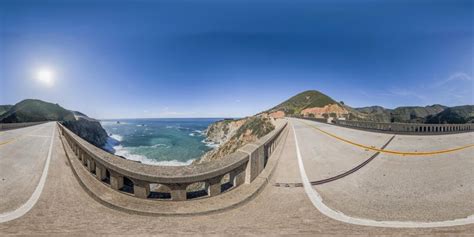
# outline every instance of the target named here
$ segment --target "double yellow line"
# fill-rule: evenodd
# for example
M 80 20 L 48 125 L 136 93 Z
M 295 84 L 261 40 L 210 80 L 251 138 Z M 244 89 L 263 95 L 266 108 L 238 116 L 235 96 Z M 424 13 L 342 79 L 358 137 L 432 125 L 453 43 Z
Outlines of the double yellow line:
M 305 124 L 320 132 L 336 139 L 355 146 L 374 151 L 378 152 L 391 154 L 405 156 L 421 156 L 434 155 L 448 153 L 457 151 L 469 148 L 474 147 L 474 144 L 467 145 L 459 147 L 449 149 L 432 151 L 420 152 L 408 152 L 402 151 L 388 150 L 376 148 L 372 146 L 369 146 L 351 141 L 333 134 L 325 131 L 315 126 L 302 121 Z

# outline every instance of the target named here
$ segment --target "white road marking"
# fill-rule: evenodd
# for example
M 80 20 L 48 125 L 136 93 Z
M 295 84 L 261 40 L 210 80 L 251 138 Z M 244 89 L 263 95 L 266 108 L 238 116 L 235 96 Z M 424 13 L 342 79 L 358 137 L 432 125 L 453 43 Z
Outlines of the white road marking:
M 295 129 L 292 123 L 291 124 L 293 131 L 295 142 L 299 168 L 301 177 L 305 192 L 312 203 L 321 213 L 335 220 L 347 223 L 358 225 L 380 227 L 403 228 L 422 228 L 445 227 L 472 224 L 474 223 L 474 214 L 465 218 L 452 220 L 432 222 L 422 222 L 400 221 L 379 221 L 355 217 L 351 217 L 339 211 L 333 210 L 323 203 L 322 198 L 316 190 L 312 187 L 305 171 L 302 158 L 299 147 Z
M 37 202 L 43 190 L 46 180 L 48 173 L 52 152 L 54 137 L 56 128 L 56 124 L 54 124 L 51 139 L 50 145 L 46 162 L 45 163 L 42 175 L 38 184 L 38 185 L 29 199 L 21 206 L 17 209 L 12 211 L 0 214 L 0 223 L 7 222 L 21 217 L 30 211 Z

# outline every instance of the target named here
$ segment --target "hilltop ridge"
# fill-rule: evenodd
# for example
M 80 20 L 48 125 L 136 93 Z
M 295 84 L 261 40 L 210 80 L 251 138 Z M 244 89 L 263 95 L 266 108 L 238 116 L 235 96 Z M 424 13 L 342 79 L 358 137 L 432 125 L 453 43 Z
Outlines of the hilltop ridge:
M 62 107 L 58 104 L 55 104 L 35 99 L 25 99 L 12 106 L 2 106 L 1 108 L 8 108 L 8 110 L 0 115 L 0 123 L 14 123 L 31 122 L 54 121 L 60 122 L 76 134 L 87 141 L 101 148 L 105 145 L 107 138 L 107 134 L 98 121 L 90 118 L 81 112 L 68 110 Z
M 25 99 L 16 104 L 12 106 L 4 113 L 0 117 L 0 122 L 5 123 L 33 122 L 46 121 L 59 121 L 74 120 L 74 116 L 70 111 L 63 108 L 57 104 L 55 104 L 34 99 Z

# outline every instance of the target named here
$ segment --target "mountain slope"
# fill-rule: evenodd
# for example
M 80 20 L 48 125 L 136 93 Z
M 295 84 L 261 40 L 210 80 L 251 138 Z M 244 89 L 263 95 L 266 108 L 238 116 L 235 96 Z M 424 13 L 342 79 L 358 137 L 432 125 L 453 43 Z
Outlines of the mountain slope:
M 11 107 L 9 110 L 0 116 L 0 122 L 6 123 L 27 122 L 50 121 L 59 121 L 74 120 L 74 116 L 72 112 L 63 108 L 57 104 L 50 103 L 39 100 L 28 99 L 20 102 Z
M 467 105 L 463 106 L 459 106 L 447 108 L 441 112 L 435 115 L 431 115 L 426 118 L 426 123 L 441 124 L 447 123 L 451 124 L 455 124 L 474 123 L 474 105 Z
M 287 115 L 300 114 L 301 111 L 308 108 L 321 107 L 332 104 L 339 104 L 328 96 L 318 91 L 314 90 L 309 90 L 298 94 L 292 97 L 278 105 L 269 110 L 268 112 L 283 111 Z
M 445 110 L 447 107 L 440 105 L 423 106 L 406 106 L 398 107 L 394 109 L 387 109 L 380 106 L 375 106 L 358 108 L 354 109 L 360 113 L 358 116 L 355 116 L 355 120 L 360 120 L 378 122 L 384 122 L 391 123 L 389 122 L 412 123 L 422 123 L 426 122 L 427 117 L 435 115 Z
M 0 105 L 0 116 L 7 112 L 12 106 L 13 108 L 13 105 Z
M 227 155 L 232 153 L 241 147 L 247 144 L 255 141 L 269 133 L 275 129 L 275 120 L 265 114 L 261 114 L 241 119 L 229 120 L 230 119 L 218 121 L 210 125 L 206 131 L 207 141 L 220 145 L 219 147 L 206 153 L 201 159 L 197 160 L 196 163 L 201 163 L 221 159 Z

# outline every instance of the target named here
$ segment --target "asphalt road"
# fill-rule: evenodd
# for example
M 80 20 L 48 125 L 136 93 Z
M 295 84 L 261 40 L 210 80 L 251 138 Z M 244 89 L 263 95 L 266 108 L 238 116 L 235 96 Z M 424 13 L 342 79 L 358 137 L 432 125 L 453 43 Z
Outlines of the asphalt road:
M 56 123 L 45 124 L 0 132 L 0 215 L 13 211 L 17 209 L 28 201 L 39 184 L 40 178 L 43 173 L 52 137 L 51 136 Z
M 381 153 L 369 163 L 357 171 L 343 178 L 313 187 L 321 196 L 325 204 L 332 209 L 343 213 L 348 216 L 381 221 L 402 221 L 423 222 L 444 221 L 465 218 L 474 214 L 474 148 L 468 148 L 454 152 L 421 156 L 402 156 L 385 153 Z M 375 152 L 348 143 L 327 135 L 314 127 L 354 142 L 379 148 L 389 140 L 393 135 L 361 131 L 311 121 L 293 120 L 306 173 L 311 181 L 336 175 L 352 168 L 372 156 Z M 396 135 L 385 149 L 407 152 L 420 152 L 441 150 L 464 146 L 474 143 L 474 132 L 452 135 L 426 136 Z
M 349 224 L 330 218 L 316 209 L 303 187 L 277 187 L 269 184 L 250 202 L 242 206 L 225 212 L 199 216 L 177 217 L 131 215 L 102 205 L 89 196 L 80 185 L 71 171 L 60 140 L 58 132 L 53 135 L 53 144 L 49 171 L 44 187 L 34 207 L 19 218 L 0 224 L 0 235 L 78 235 L 91 234 L 124 235 L 187 234 L 242 235 L 246 234 L 261 235 L 293 234 L 306 235 L 411 235 L 456 235 L 474 233 L 474 224 L 437 228 L 383 228 Z M 453 209 L 453 213 L 441 211 L 439 219 L 460 217 L 466 215 L 472 208 L 472 204 L 465 200 L 472 190 L 472 173 L 468 173 L 472 166 L 472 159 L 463 157 L 473 151 L 463 151 L 455 160 L 460 160 L 460 164 L 432 161 L 440 157 L 424 157 L 416 162 L 381 155 L 356 172 L 339 180 L 313 187 L 323 194 L 324 202 L 330 207 L 344 212 L 349 215 L 371 218 L 391 219 L 414 218 L 418 220 L 430 220 L 434 216 L 432 211 L 415 215 L 415 211 L 402 210 L 401 214 L 394 210 L 395 205 L 409 206 L 421 210 L 428 210 L 423 206 L 417 206 L 407 197 L 423 198 L 430 208 L 436 203 L 446 206 L 445 210 Z M 48 150 L 53 124 L 46 124 L 13 131 L 15 134 L 0 133 L 0 141 L 28 132 L 29 136 L 25 136 L 13 142 L 0 146 L 0 177 L 10 177 L 2 186 L 0 204 L 2 212 L 13 210 L 28 199 L 43 172 Z M 333 140 L 297 121 L 292 121 L 299 141 L 305 169 L 311 179 L 325 178 L 351 168 L 375 153 L 357 149 Z M 270 183 L 281 182 L 301 182 L 296 143 L 291 125 L 290 131 L 285 143 L 280 160 Z M 348 138 L 363 139 L 357 141 L 379 146 L 387 142 L 389 135 L 349 131 L 329 127 L 323 128 Z M 422 178 L 426 187 L 420 187 L 424 194 L 412 193 L 407 196 L 401 191 L 413 191 L 413 187 L 419 187 L 415 177 Z M 392 149 L 420 149 L 414 144 L 408 148 L 394 139 Z M 462 188 L 456 191 L 457 196 L 451 193 L 451 185 L 469 182 L 466 189 Z M 404 177 L 382 179 L 383 174 L 394 176 L 393 168 L 398 169 Z M 412 166 L 429 170 L 412 173 L 399 169 L 411 169 Z M 435 176 L 447 177 L 455 180 L 440 184 L 429 180 L 446 180 Z M 453 145 L 467 143 L 466 139 L 450 139 Z M 365 208 L 370 202 L 362 198 L 374 196 L 374 205 Z M 463 200 L 467 211 L 463 211 L 456 204 Z M 429 185 L 441 185 L 444 191 L 433 191 L 440 188 L 430 188 Z M 386 197 L 388 190 L 399 195 L 392 197 Z M 30 152 L 22 158 L 15 158 L 22 152 Z M 392 214 L 378 216 L 377 210 Z M 345 207 L 344 200 L 352 204 Z M 454 201 L 446 200 L 454 197 Z M 431 139 L 445 139 L 435 137 Z M 23 175 L 30 175 L 27 179 Z M 407 139 L 419 139 L 412 137 Z

